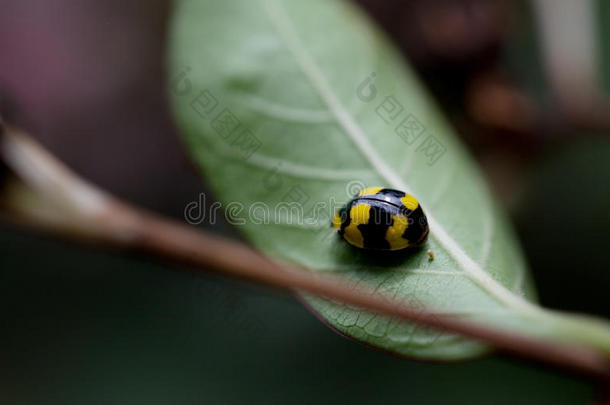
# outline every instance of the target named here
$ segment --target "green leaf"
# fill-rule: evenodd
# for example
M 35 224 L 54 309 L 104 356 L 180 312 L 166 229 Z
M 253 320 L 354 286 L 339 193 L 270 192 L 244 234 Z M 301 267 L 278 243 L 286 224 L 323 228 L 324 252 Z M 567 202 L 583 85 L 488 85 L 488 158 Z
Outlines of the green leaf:
M 190 151 L 243 234 L 260 250 L 277 259 L 298 264 L 311 270 L 345 276 L 347 283 L 371 285 L 380 293 L 435 312 L 439 316 L 459 317 L 537 335 L 589 344 L 610 352 L 607 326 L 598 322 L 548 312 L 533 304 L 534 291 L 517 243 L 505 219 L 492 202 L 483 179 L 455 135 L 401 57 L 355 8 L 344 2 L 324 0 L 297 1 L 264 0 L 258 1 L 178 1 L 170 41 L 171 94 L 175 113 Z M 354 249 L 331 233 L 329 205 L 336 208 L 363 186 L 386 186 L 410 192 L 419 199 L 428 215 L 432 235 L 424 248 L 406 254 L 375 256 Z M 308 296 L 304 300 L 335 329 L 360 341 L 406 356 L 439 359 L 463 359 L 483 353 L 486 347 L 462 337 L 437 333 L 413 324 L 398 322 L 332 301 Z M 284 207 L 292 202 L 303 208 L 307 221 Z M 427 250 L 434 252 L 435 260 L 428 260 Z

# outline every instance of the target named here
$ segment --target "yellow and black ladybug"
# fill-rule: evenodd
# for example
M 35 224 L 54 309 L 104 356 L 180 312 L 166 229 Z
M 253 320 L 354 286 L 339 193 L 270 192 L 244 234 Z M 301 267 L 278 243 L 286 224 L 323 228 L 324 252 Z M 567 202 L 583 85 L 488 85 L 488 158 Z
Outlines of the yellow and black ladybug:
M 348 243 L 359 248 L 379 250 L 398 250 L 423 244 L 427 238 L 429 230 L 426 216 L 418 201 L 411 195 L 401 191 L 380 187 L 370 187 L 360 191 L 357 195 L 335 214 L 333 221 L 333 227 Z

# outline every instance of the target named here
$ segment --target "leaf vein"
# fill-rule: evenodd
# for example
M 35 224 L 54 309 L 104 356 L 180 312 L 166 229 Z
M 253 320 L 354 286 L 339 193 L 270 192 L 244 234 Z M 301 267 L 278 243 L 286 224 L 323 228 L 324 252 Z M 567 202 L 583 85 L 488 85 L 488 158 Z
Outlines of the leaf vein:
M 410 192 L 410 188 L 377 152 L 364 132 L 342 105 L 331 89 L 325 77 L 311 56 L 303 46 L 287 14 L 274 0 L 262 0 L 264 8 L 271 22 L 276 28 L 303 73 L 310 81 L 322 100 L 353 142 L 377 173 L 395 188 Z M 448 233 L 428 210 L 428 218 L 432 237 L 439 243 L 478 286 L 508 306 L 520 309 L 525 312 L 538 312 L 537 308 L 519 296 L 514 295 L 511 291 L 495 280 L 476 263 Z

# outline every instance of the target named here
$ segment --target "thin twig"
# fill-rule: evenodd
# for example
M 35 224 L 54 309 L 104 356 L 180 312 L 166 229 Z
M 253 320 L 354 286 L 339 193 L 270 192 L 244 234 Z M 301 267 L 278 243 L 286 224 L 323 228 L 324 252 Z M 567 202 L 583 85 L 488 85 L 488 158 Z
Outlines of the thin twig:
M 146 211 L 120 201 L 79 178 L 26 134 L 14 128 L 8 128 L 0 140 L 0 155 L 22 182 L 4 191 L 3 200 L 5 209 L 39 227 L 46 227 L 58 233 L 94 238 L 117 246 L 140 249 L 203 269 L 210 269 L 265 285 L 288 290 L 309 293 L 448 332 L 462 335 L 493 346 L 505 352 L 606 380 L 610 378 L 610 369 L 607 359 L 596 351 L 584 346 L 547 341 L 485 326 L 412 308 L 401 301 L 385 298 L 370 288 L 354 287 L 339 277 L 317 275 L 305 269 L 273 261 L 243 244 L 217 236 Z

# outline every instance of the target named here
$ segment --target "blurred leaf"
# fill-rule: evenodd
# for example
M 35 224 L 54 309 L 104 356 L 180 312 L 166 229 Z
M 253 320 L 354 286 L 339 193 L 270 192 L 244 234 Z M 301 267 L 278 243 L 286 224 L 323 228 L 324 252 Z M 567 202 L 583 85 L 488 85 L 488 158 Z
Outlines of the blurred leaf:
M 529 333 L 587 342 L 608 349 L 608 329 L 599 326 L 567 323 L 525 300 L 534 296 L 520 251 L 502 215 L 495 208 L 480 174 L 411 71 L 381 35 L 352 7 L 340 1 L 262 1 L 179 1 L 177 5 L 171 41 L 172 94 L 175 112 L 191 151 L 226 208 L 236 220 L 244 221 L 239 227 L 258 248 L 277 259 L 299 264 L 315 271 L 341 274 L 354 284 L 365 283 L 374 287 L 379 293 L 439 312 L 439 316 L 462 317 Z M 426 248 L 400 255 L 373 256 L 356 250 L 332 235 L 328 221 L 332 210 L 363 186 L 387 186 L 411 192 L 423 203 L 431 226 L 431 236 Z M 482 353 L 486 348 L 471 341 L 378 316 L 320 298 L 306 297 L 307 303 L 335 329 L 358 340 L 407 356 L 440 359 L 463 359 Z M 295 202 L 312 224 L 279 206 Z M 428 261 L 427 249 L 434 251 L 435 261 Z
M 541 52 L 541 47 L 536 29 L 536 21 L 531 0 L 520 0 L 513 3 L 513 13 L 509 33 L 502 54 L 503 69 L 524 88 L 528 91 L 528 95 L 534 98 L 536 102 L 545 105 L 550 103 L 549 86 L 543 64 Z

